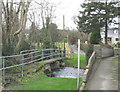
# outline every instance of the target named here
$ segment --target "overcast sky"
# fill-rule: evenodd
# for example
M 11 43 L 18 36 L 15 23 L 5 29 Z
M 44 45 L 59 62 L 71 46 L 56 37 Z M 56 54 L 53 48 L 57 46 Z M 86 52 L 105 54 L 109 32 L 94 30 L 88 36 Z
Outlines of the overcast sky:
M 71 29 L 76 29 L 76 25 L 75 25 L 73 17 L 76 16 L 77 16 L 77 15 L 81 9 L 80 5 L 85 1 L 83 0 L 48 0 L 50 4 L 51 3 L 54 3 L 52 4 L 57 5 L 55 11 L 54 15 L 55 13 L 55 18 L 53 19 L 53 23 L 56 23 L 59 29 L 62 29 L 63 27 L 63 14 L 65 17 L 65 28 L 68 29 L 68 28 Z M 31 4 L 33 7 L 30 7 L 33 9 L 35 5 L 37 8 L 38 4 L 37 6 L 34 2 Z M 39 13 L 39 10 L 36 9 L 32 10 L 36 12 L 36 14 Z M 34 0 L 40 3 L 42 1 L 40 0 Z M 38 18 L 37 14 L 36 16 L 37 16 L 36 20 L 40 21 Z M 29 26 L 30 26 L 29 22 L 28 25 Z
M 73 16 L 77 15 L 78 14 L 78 10 L 82 9 L 80 8 L 80 4 L 81 4 L 85 1 L 83 0 L 49 0 L 50 2 L 59 3 L 60 3 L 57 8 L 55 13 L 56 15 L 56 19 L 55 20 L 57 21 L 55 21 L 58 26 L 58 28 L 63 28 L 63 15 L 65 15 L 65 28 L 76 29 L 76 26 L 73 21 Z

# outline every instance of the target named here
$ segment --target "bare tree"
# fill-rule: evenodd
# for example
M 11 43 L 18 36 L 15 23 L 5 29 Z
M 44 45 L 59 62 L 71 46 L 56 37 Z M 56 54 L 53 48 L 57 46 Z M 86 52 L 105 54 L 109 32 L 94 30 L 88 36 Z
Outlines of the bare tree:
M 22 2 L 22 0 L 19 1 L 21 2 L 13 2 L 13 0 L 12 0 L 8 2 L 8 0 L 6 2 L 2 2 L 3 7 L 2 11 L 3 10 L 3 32 L 2 30 L 3 34 L 2 32 L 3 36 L 2 34 L 3 40 L 3 45 L 8 45 L 12 44 L 13 40 L 16 39 L 17 39 L 16 44 L 14 44 L 14 51 L 17 52 L 23 39 L 24 39 L 24 31 L 26 24 L 27 19 L 27 15 L 29 8 L 29 6 L 31 2 L 30 0 L 25 2 Z
M 44 32 L 44 38 L 45 42 L 47 40 L 49 40 L 52 45 L 52 42 L 51 33 L 49 29 L 49 25 L 51 24 L 54 17 L 55 7 L 57 7 L 53 4 L 52 4 L 45 0 L 42 0 L 40 3 L 36 2 L 39 6 L 40 8 L 40 15 L 42 24 L 42 28 Z
M 0 1 L 0 56 L 2 56 L 2 1 Z

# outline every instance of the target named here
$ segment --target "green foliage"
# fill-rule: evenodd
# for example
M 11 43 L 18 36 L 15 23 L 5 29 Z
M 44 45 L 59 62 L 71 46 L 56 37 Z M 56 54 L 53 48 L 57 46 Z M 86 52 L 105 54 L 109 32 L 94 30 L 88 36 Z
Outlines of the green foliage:
M 114 45 L 119 48 L 120 48 L 120 42 L 118 42 Z
M 86 56 L 87 62 L 88 64 L 88 61 L 93 52 L 93 47 L 90 43 L 87 47 L 87 51 Z
M 80 15 L 78 17 L 78 22 L 77 20 L 78 26 L 80 29 L 81 27 L 84 32 L 91 32 L 92 30 L 93 29 L 97 26 L 95 25 L 99 25 L 99 27 L 103 27 L 105 24 L 105 18 L 107 18 L 109 23 L 111 23 L 114 17 L 116 17 L 118 14 L 117 9 L 118 8 L 114 6 L 118 3 L 116 2 L 117 3 L 112 3 L 112 2 L 105 4 L 107 3 L 97 2 L 92 2 L 90 3 L 84 3 L 81 5 L 83 9 L 83 11 L 80 11 Z
M 24 40 L 23 42 L 22 40 L 22 43 L 20 45 L 19 51 L 28 50 L 29 50 L 31 46 L 28 42 Z
M 51 48 L 52 46 L 50 40 L 45 40 L 43 43 L 43 47 L 41 48 Z
M 89 3 L 83 3 L 82 5 L 83 11 L 80 11 L 80 13 L 78 17 L 77 24 L 78 22 L 78 29 L 81 31 L 85 32 L 90 33 L 96 30 L 96 27 L 98 30 L 98 28 L 100 29 L 101 27 L 105 27 L 105 30 L 106 34 L 107 34 L 107 30 L 108 24 L 113 23 L 114 23 L 113 21 L 113 17 L 114 19 L 117 15 L 118 17 L 118 11 L 116 5 L 118 2 L 108 2 L 110 3 L 106 2 L 107 3 L 99 2 L 93 2 Z M 108 38 L 106 37 L 107 35 L 106 36 L 105 34 L 105 38 Z
M 90 42 L 92 44 L 99 44 L 101 41 L 101 36 L 99 31 L 96 31 L 91 33 Z

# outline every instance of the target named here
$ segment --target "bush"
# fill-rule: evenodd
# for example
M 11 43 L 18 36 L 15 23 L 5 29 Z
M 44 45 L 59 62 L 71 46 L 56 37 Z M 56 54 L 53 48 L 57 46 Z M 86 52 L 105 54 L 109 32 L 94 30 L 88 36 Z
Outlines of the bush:
M 93 44 L 99 44 L 101 41 L 101 37 L 100 32 L 96 31 L 94 32 L 92 32 L 90 39 L 90 43 Z
M 120 42 L 119 42 L 115 44 L 116 47 L 120 48 Z
M 85 52 L 87 52 L 87 48 L 89 44 L 81 43 L 80 44 L 80 49 L 84 51 Z

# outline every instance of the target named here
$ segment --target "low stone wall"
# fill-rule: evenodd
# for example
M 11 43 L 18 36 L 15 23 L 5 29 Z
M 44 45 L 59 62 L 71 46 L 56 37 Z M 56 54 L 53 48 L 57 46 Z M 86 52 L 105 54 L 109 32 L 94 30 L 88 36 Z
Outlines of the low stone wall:
M 89 59 L 88 64 L 86 67 L 86 69 L 84 73 L 83 82 L 80 88 L 80 90 L 84 90 L 86 84 L 88 80 L 88 78 L 89 78 L 92 71 L 92 68 L 96 58 L 96 53 L 94 51 Z
M 101 53 L 102 51 L 102 56 L 101 54 L 102 58 L 109 57 L 114 55 L 114 51 L 113 47 L 104 47 L 100 48 L 102 49 Z
M 108 48 L 108 46 L 94 45 L 94 50 L 96 53 L 96 57 L 98 58 L 102 58 L 109 57 L 114 55 L 114 48 L 109 46 Z
M 114 49 L 114 55 L 120 55 L 120 48 L 118 49 Z

